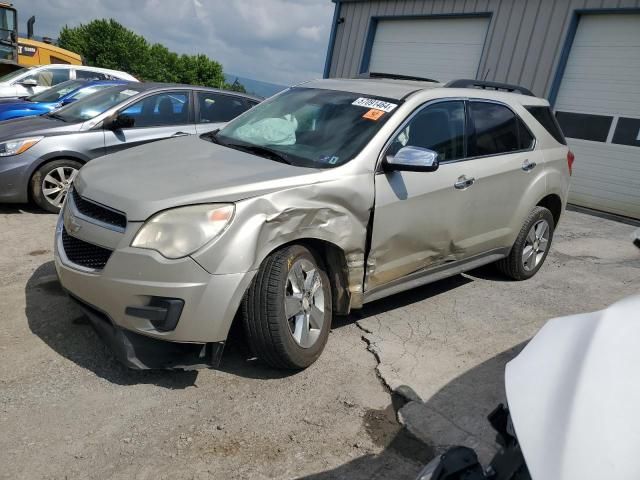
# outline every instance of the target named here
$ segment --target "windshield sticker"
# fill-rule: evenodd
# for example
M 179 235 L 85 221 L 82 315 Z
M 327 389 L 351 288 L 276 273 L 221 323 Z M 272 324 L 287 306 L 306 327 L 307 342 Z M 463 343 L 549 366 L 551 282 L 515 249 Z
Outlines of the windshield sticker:
M 333 165 L 335 164 L 339 161 L 339 157 L 338 156 L 334 156 L 326 155 L 320 157 L 320 161 L 326 163 Z
M 382 117 L 385 113 L 384 111 L 376 109 L 370 109 L 364 114 L 363 114 L 362 118 L 371 120 L 376 121 Z
M 376 99 L 366 98 L 360 97 L 352 103 L 352 105 L 359 106 L 367 108 L 381 110 L 385 112 L 391 112 L 398 106 L 395 104 Z
M 121 94 L 127 96 L 132 96 L 138 94 L 139 92 L 134 90 L 129 89 L 121 91 Z

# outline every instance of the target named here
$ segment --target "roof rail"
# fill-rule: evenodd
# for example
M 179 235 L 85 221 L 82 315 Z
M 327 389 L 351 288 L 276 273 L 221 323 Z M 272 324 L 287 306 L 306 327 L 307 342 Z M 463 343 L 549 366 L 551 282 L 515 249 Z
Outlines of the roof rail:
M 517 93 L 528 96 L 535 96 L 530 90 L 524 87 L 517 85 L 498 82 L 468 79 L 459 79 L 448 82 L 445 86 L 445 88 L 476 88 Z
M 434 83 L 441 83 L 437 80 L 431 79 L 429 78 L 409 75 L 397 74 L 393 73 L 373 72 L 367 72 L 359 75 L 358 78 L 384 78 L 389 79 L 400 80 L 423 81 Z

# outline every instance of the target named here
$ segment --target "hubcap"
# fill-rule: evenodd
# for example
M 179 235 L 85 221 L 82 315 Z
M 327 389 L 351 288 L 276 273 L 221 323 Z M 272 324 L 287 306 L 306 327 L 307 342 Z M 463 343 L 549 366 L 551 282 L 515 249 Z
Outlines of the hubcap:
M 55 207 L 60 208 L 78 171 L 78 170 L 72 167 L 58 167 L 47 173 L 42 182 L 42 191 L 44 196 L 49 203 Z
M 540 264 L 547 250 L 549 242 L 549 236 L 550 230 L 548 222 L 545 220 L 540 220 L 534 224 L 527 235 L 523 251 L 522 258 L 523 266 L 526 271 L 532 271 Z
M 285 313 L 291 334 L 298 345 L 304 348 L 309 348 L 313 346 L 320 336 L 324 322 L 324 292 L 322 286 L 322 279 L 316 266 L 307 259 L 302 258 L 295 261 L 288 272 L 285 290 Z

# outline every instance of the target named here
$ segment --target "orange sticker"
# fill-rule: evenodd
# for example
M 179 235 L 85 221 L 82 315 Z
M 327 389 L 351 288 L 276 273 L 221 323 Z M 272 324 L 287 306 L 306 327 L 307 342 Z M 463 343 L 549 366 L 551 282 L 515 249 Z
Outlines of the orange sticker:
M 372 120 L 376 121 L 382 117 L 385 113 L 384 111 L 376 109 L 370 109 L 362 116 L 363 118 Z

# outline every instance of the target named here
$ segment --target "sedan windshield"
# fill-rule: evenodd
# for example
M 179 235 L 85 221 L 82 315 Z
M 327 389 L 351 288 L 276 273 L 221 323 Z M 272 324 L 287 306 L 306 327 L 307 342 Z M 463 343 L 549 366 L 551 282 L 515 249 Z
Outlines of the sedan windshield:
M 317 168 L 329 168 L 344 164 L 356 156 L 388 119 L 400 101 L 376 97 L 365 97 L 356 93 L 306 88 L 292 88 L 258 105 L 228 124 L 217 133 L 213 140 L 224 145 L 295 165 Z
M 131 97 L 141 92 L 126 85 L 122 85 L 105 89 L 94 94 L 76 101 L 48 115 L 69 123 L 75 123 L 87 121 L 101 114 Z
M 0 82 L 8 82 L 18 77 L 29 70 L 30 68 L 31 67 L 27 68 L 20 68 L 14 71 L 9 73 L 2 76 L 0 76 Z
M 48 103 L 55 102 L 72 91 L 87 83 L 86 82 L 77 80 L 68 80 L 70 81 L 63 82 L 44 91 L 29 97 L 26 99 L 32 102 L 44 102 Z

